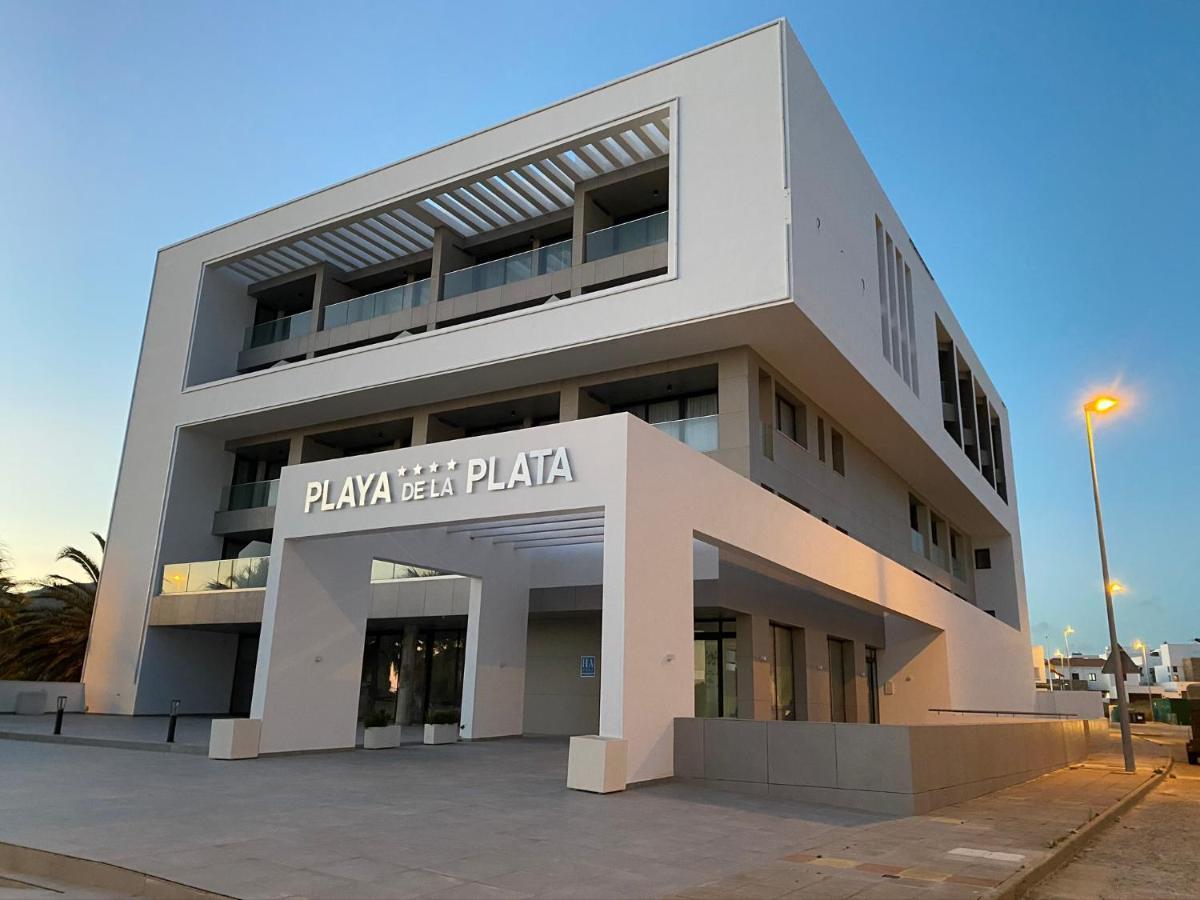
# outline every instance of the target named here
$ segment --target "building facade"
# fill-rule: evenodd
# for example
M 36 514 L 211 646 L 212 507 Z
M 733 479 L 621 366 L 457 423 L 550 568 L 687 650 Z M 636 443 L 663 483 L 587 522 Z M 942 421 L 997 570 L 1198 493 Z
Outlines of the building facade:
M 600 735 L 621 745 L 627 782 L 671 775 L 671 724 L 679 716 L 919 724 L 941 709 L 1033 709 L 1029 639 L 1007 410 L 791 30 L 780 21 L 164 249 L 158 256 L 84 678 L 91 711 L 160 714 L 177 698 L 185 711 L 243 716 L 256 753 L 354 746 L 356 721 L 376 709 L 408 722 L 457 717 L 464 739 L 519 734 Z

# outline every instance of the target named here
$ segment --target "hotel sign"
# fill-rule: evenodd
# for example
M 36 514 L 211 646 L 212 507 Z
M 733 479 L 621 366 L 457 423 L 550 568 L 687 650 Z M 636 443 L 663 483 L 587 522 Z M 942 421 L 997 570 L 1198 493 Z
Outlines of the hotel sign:
M 464 468 L 454 459 L 348 476 L 341 482 L 326 480 L 307 482 L 303 512 L 321 512 L 391 503 L 441 499 L 458 494 L 537 487 L 574 480 L 567 448 L 561 447 L 522 451 L 508 464 L 494 456 L 468 459 Z

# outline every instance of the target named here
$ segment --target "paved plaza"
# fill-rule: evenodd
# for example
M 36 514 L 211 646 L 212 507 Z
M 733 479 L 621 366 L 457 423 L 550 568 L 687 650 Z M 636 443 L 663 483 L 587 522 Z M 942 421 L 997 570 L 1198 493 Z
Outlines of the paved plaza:
M 1125 776 L 1111 753 L 1094 756 L 1090 763 L 920 817 L 897 818 L 739 794 L 672 780 L 602 797 L 565 789 L 566 741 L 524 738 L 441 746 L 407 745 L 394 750 L 307 754 L 234 762 L 211 761 L 202 755 L 0 740 L 5 777 L 0 786 L 0 841 L 107 862 L 234 897 L 758 897 L 977 897 L 1045 854 L 1060 839 L 1149 777 L 1149 770 Z

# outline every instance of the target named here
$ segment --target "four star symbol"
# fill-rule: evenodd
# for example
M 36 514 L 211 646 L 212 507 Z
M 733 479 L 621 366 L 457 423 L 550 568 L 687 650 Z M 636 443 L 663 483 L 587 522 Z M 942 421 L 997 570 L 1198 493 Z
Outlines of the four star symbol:
M 449 471 L 457 470 L 458 464 L 457 460 L 451 459 L 443 464 L 436 462 L 429 463 L 426 467 L 419 464 L 412 466 L 411 470 L 405 466 L 400 466 L 397 471 L 398 476 L 401 478 L 407 477 L 410 473 L 415 476 L 419 476 L 425 471 L 431 474 L 437 473 L 442 465 Z

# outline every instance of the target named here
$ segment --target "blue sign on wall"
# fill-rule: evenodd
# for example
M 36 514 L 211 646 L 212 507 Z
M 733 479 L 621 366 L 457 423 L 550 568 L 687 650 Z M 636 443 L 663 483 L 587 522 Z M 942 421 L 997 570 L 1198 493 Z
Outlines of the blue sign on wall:
M 596 656 L 580 656 L 580 678 L 592 678 L 596 677 Z

